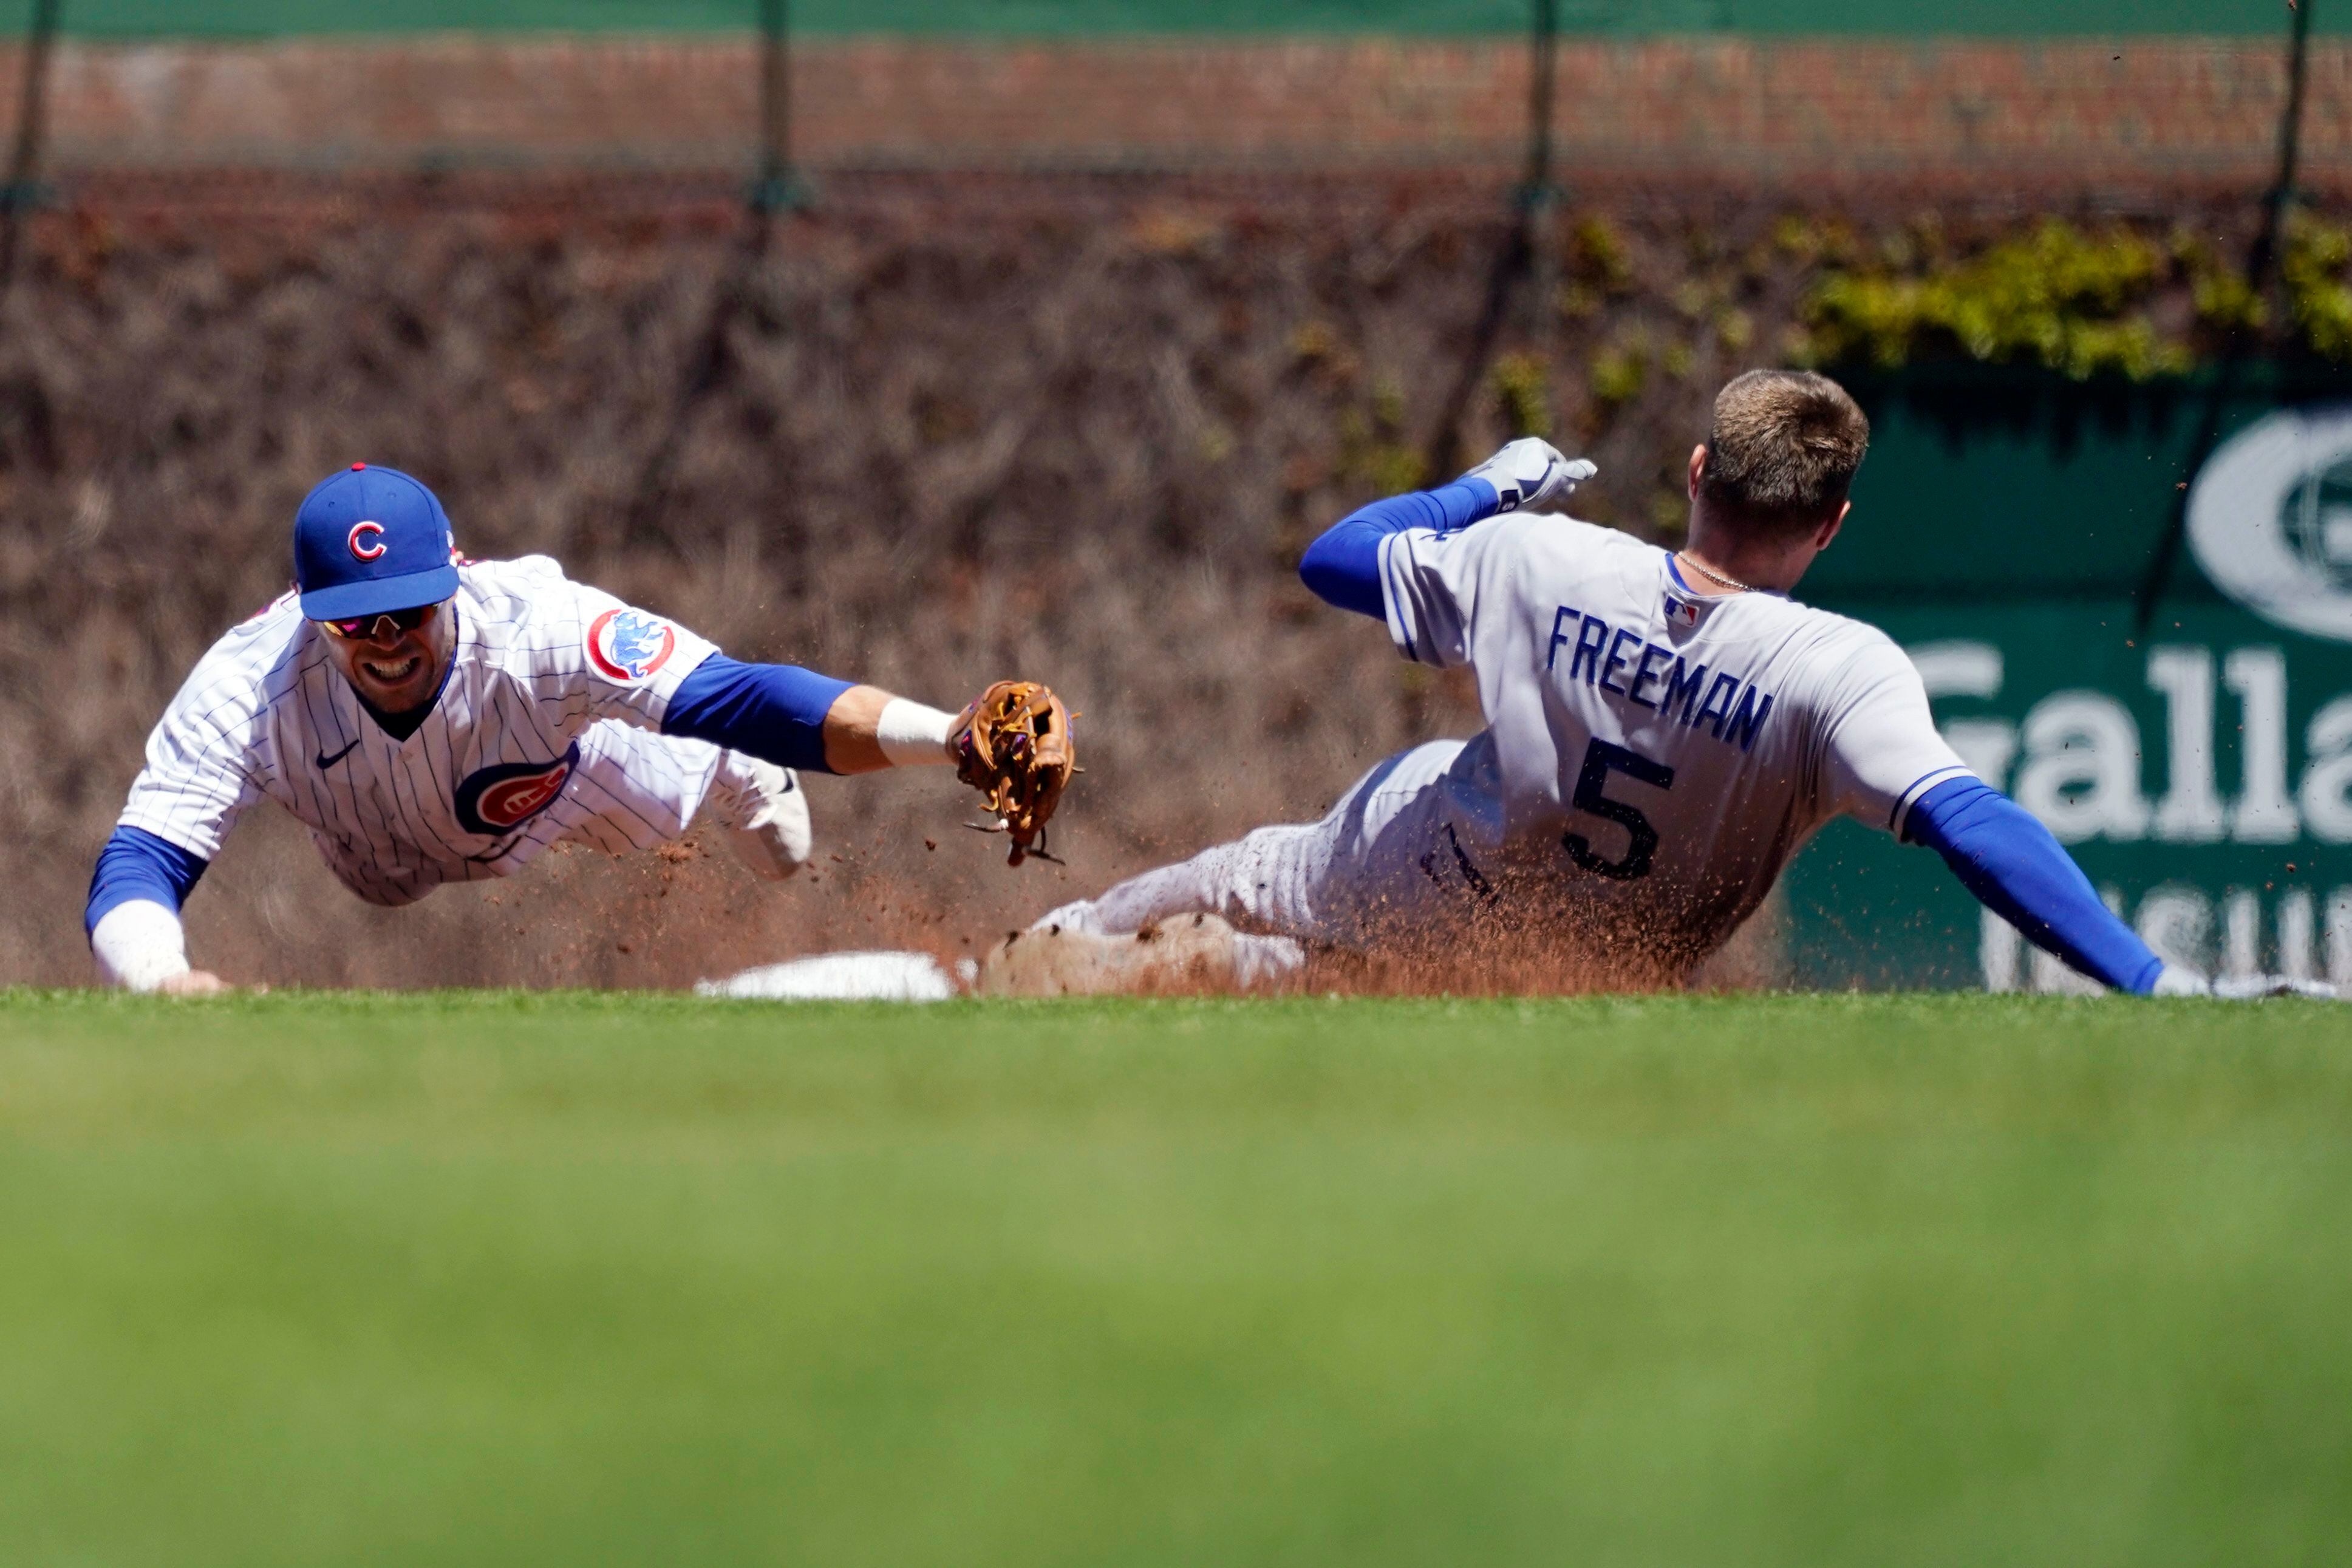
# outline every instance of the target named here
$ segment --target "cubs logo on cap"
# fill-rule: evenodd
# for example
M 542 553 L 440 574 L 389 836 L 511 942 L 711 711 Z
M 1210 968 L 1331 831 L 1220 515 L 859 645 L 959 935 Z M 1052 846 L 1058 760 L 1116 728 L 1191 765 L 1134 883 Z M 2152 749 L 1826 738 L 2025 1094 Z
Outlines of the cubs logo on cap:
M 313 620 L 341 619 L 437 604 L 452 596 L 459 586 L 447 516 L 431 490 L 412 477 L 394 469 L 356 463 L 316 485 L 299 508 L 294 529 L 295 575 L 303 614 Z
M 479 769 L 461 781 L 454 793 L 453 805 L 460 826 L 467 832 L 492 837 L 506 835 L 543 811 L 558 798 L 579 760 L 579 747 L 574 742 L 562 757 L 552 762 L 500 763 Z
M 636 609 L 624 608 L 605 611 L 591 624 L 585 641 L 586 652 L 593 665 L 608 679 L 620 684 L 635 684 L 647 679 L 666 664 L 677 645 L 676 632 L 667 623 Z

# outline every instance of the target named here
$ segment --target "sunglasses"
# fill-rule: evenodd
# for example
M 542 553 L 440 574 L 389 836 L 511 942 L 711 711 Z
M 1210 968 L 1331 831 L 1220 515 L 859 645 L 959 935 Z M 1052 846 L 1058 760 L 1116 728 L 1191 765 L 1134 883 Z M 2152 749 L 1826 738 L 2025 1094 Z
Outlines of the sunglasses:
M 343 640 L 368 640 L 415 630 L 431 623 L 440 606 L 436 604 L 355 617 L 324 620 L 316 623 L 329 635 Z M 386 622 L 390 624 L 391 633 L 384 631 Z

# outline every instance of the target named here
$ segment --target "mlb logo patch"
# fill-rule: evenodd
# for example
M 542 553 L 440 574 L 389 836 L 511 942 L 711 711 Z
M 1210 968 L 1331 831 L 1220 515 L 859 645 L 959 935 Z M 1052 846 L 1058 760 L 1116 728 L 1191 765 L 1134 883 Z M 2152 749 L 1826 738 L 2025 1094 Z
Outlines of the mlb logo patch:
M 606 611 L 590 625 L 585 643 L 587 655 L 594 668 L 609 680 L 621 684 L 635 684 L 646 680 L 661 668 L 674 651 L 677 640 L 673 628 L 666 622 L 635 609 L 624 608 Z
M 1702 606 L 1691 600 L 1670 593 L 1664 595 L 1664 615 L 1669 626 L 1679 629 L 1690 629 L 1698 626 L 1704 614 Z

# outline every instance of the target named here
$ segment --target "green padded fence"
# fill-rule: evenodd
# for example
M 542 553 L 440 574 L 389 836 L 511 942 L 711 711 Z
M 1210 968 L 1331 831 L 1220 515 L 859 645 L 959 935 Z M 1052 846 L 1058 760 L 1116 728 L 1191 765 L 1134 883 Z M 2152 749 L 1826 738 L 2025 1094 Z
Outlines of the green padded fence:
M 2110 901 L 2160 948 L 2203 966 L 2352 975 L 2352 411 L 2339 371 L 2263 366 L 2221 405 L 2221 445 L 2200 465 L 2196 437 L 2217 393 L 2210 377 L 2144 384 L 2071 383 L 2051 373 L 1943 366 L 1853 380 L 1874 418 L 1872 451 L 1855 485 L 1853 522 L 1801 587 L 1801 597 L 1881 626 L 1919 661 L 1940 726 L 1975 769 L 2043 816 Z M 1933 855 L 1848 822 L 1825 830 L 1787 878 L 1798 978 L 1810 984 L 2033 986 L 2051 973 L 1980 911 Z M 2138 598 L 2187 485 L 2190 540 L 2145 616 Z
M 1390 33 L 1430 36 L 1515 34 L 1528 27 L 1532 0 L 793 0 L 793 31 L 819 35 L 869 33 L 1045 37 Z M 1560 25 L 1567 33 L 1629 36 L 1722 32 L 1920 37 L 2205 35 L 2277 36 L 2288 22 L 2283 0 L 1954 0 L 1942 4 L 1886 4 L 1882 0 L 1559 0 Z M 720 32 L 755 26 L 756 0 L 63 0 L 63 29 L 68 36 L 114 39 L 150 37 L 245 37 L 294 35 L 446 31 Z M 2315 27 L 2323 34 L 2352 31 L 2352 5 L 2319 0 Z M 31 7 L 18 5 L 4 25 L 22 32 Z

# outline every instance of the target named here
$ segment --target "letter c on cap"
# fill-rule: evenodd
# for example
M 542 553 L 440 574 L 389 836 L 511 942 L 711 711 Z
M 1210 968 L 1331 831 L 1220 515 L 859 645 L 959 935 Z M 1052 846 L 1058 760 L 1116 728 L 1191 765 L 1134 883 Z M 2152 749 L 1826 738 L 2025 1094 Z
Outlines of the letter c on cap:
M 383 528 L 376 521 L 363 521 L 352 525 L 347 542 L 350 552 L 354 558 L 363 562 L 375 560 L 385 553 L 387 547 L 380 542 Z

